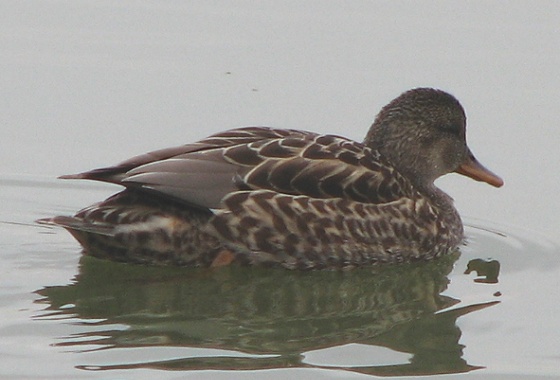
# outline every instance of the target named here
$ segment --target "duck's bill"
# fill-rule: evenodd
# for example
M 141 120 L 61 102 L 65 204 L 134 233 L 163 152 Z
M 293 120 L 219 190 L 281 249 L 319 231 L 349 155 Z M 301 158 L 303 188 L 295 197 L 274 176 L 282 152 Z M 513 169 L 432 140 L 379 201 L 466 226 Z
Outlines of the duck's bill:
M 485 182 L 493 186 L 497 187 L 501 187 L 505 182 L 498 176 L 486 168 L 481 164 L 478 161 L 469 150 L 467 158 L 459 167 L 455 172 L 466 176 L 479 181 Z

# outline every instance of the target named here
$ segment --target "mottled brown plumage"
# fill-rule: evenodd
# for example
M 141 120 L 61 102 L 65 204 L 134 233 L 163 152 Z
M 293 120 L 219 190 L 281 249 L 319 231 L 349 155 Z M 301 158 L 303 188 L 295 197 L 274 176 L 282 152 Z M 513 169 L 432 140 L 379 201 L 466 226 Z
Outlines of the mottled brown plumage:
M 205 266 L 234 261 L 250 264 L 279 265 L 288 268 L 334 268 L 430 259 L 454 251 L 463 239 L 462 223 L 450 197 L 434 186 L 433 181 L 442 175 L 455 171 L 497 186 L 503 185 L 501 179 L 480 165 L 467 147 L 465 139 L 466 117 L 457 99 L 442 91 L 423 88 L 406 92 L 383 108 L 362 143 L 340 137 L 295 130 L 249 127 L 222 132 L 195 143 L 153 152 L 133 158 L 115 166 L 63 177 L 75 179 L 90 179 L 120 184 L 126 187 L 124 191 L 71 217 L 56 217 L 45 221 L 64 226 L 79 240 L 88 254 L 121 261 L 157 264 Z

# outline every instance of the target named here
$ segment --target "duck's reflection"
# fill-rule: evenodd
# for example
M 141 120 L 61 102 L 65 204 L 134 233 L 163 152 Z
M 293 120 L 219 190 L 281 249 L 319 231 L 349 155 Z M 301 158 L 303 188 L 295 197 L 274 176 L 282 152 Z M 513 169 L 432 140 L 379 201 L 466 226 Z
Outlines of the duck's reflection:
M 474 281 L 476 282 L 493 284 L 498 283 L 498 279 L 500 270 L 500 265 L 499 261 L 495 260 L 484 260 L 479 258 L 477 259 L 470 260 L 464 273 L 469 274 L 474 271 L 478 277 Z
M 156 268 L 117 264 L 84 257 L 79 274 L 72 285 L 46 288 L 38 292 L 45 297 L 41 302 L 49 303 L 46 314 L 82 318 L 85 326 L 92 326 L 90 333 L 81 333 L 79 341 L 70 336 L 60 344 L 70 346 L 98 344 L 105 348 L 124 347 L 173 346 L 215 348 L 268 356 L 253 357 L 201 356 L 158 362 L 112 365 L 103 368 L 155 367 L 169 369 L 249 369 L 295 367 L 322 367 L 306 362 L 305 352 L 353 343 L 386 347 L 396 351 L 409 353 L 413 359 L 400 364 L 347 367 L 332 364 L 327 368 L 338 368 L 378 375 L 406 375 L 465 372 L 479 367 L 467 364 L 462 357 L 461 333 L 455 322 L 459 316 L 491 304 L 471 306 L 434 314 L 460 301 L 440 294 L 447 288 L 449 272 L 458 256 L 451 256 L 432 262 L 346 272 L 293 272 L 275 269 L 230 267 L 211 270 Z M 115 329 L 113 324 L 125 324 L 127 329 Z M 102 321 L 92 325 L 92 319 Z

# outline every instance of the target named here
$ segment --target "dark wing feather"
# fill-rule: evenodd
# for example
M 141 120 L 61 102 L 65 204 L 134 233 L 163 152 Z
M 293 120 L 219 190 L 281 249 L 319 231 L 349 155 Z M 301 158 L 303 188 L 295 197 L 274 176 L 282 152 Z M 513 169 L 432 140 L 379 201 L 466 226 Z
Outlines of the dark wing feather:
M 279 193 L 294 195 L 304 195 L 314 198 L 344 198 L 365 203 L 379 203 L 388 202 L 409 194 L 412 189 L 406 180 L 389 165 L 383 163 L 379 155 L 361 144 L 341 137 L 300 131 L 254 127 L 226 131 L 192 144 L 158 151 L 135 157 L 116 166 L 92 171 L 64 178 L 85 178 L 117 183 L 129 187 L 142 188 L 195 205 L 208 208 L 220 208 L 224 196 L 239 190 L 272 190 Z
M 125 177 L 128 171 L 143 165 L 176 157 L 181 157 L 187 154 L 234 146 L 239 146 L 266 139 L 282 138 L 290 135 L 296 138 L 304 138 L 307 136 L 315 136 L 318 134 L 308 132 L 286 129 L 277 129 L 266 127 L 246 127 L 226 131 L 210 136 L 197 142 L 179 146 L 162 149 L 150 152 L 133 157 L 114 166 L 96 169 L 82 173 L 59 176 L 63 179 L 88 179 L 120 184 Z

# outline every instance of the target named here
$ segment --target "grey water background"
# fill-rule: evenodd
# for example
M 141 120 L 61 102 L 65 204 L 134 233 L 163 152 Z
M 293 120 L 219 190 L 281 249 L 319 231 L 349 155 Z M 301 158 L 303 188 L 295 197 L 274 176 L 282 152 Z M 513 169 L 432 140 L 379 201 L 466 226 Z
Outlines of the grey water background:
M 439 356 L 432 351 L 416 350 L 389 325 L 391 340 L 355 315 L 371 316 L 381 303 L 330 309 L 317 300 L 343 297 L 340 292 L 306 294 L 313 284 L 337 283 L 340 289 L 373 286 L 362 272 L 334 279 L 323 273 L 301 278 L 295 274 L 257 273 L 244 283 L 245 273 L 211 273 L 196 283 L 199 273 L 150 271 L 81 260 L 79 247 L 65 231 L 34 226 L 33 219 L 71 212 L 114 193 L 116 186 L 54 180 L 56 176 L 108 165 L 146 151 L 189 142 L 231 127 L 250 125 L 296 128 L 338 134 L 361 140 L 380 107 L 405 90 L 419 86 L 439 87 L 456 95 L 467 109 L 469 145 L 480 160 L 506 180 L 501 190 L 451 174 L 437 182 L 450 195 L 468 224 L 469 243 L 458 260 L 443 267 L 411 268 L 409 274 L 379 275 L 387 291 L 368 296 L 400 299 L 431 284 L 437 292 L 421 291 L 422 318 L 409 303 L 398 303 L 398 313 L 385 313 L 381 319 L 402 327 L 428 317 L 457 313 L 446 326 L 461 330 L 451 347 L 461 353 L 421 369 L 462 372 L 474 378 L 560 377 L 560 268 L 558 231 L 560 143 L 560 5 L 554 1 L 466 2 L 423 1 L 321 2 L 208 2 L 2 1 L 0 5 L 0 175 L 0 377 L 9 378 L 263 378 L 359 378 L 382 374 L 379 366 L 404 365 L 412 358 Z M 301 297 L 293 304 L 315 304 L 313 311 L 287 312 L 274 288 L 283 283 L 299 285 Z M 499 281 L 489 284 L 464 271 L 471 260 L 501 263 Z M 279 307 L 237 298 L 223 289 L 239 288 L 261 300 L 252 283 L 278 297 Z M 282 319 L 299 321 L 276 338 L 261 334 Z M 183 300 L 227 307 L 195 313 Z M 335 315 L 337 309 L 344 318 L 316 326 L 317 315 Z M 411 279 L 410 292 L 398 295 L 396 279 Z M 229 297 L 215 299 L 209 289 L 216 286 Z M 439 341 L 413 336 L 421 347 Z M 282 341 L 295 341 L 298 347 L 286 347 Z M 117 302 L 117 311 L 101 300 Z M 247 323 L 241 334 L 232 327 Z M 394 310 L 395 303 L 385 302 L 386 310 Z M 320 338 L 342 332 L 330 341 Z M 197 284 L 195 294 L 184 292 Z M 213 324 L 194 323 L 208 318 Z M 231 342 L 240 335 L 248 340 Z

